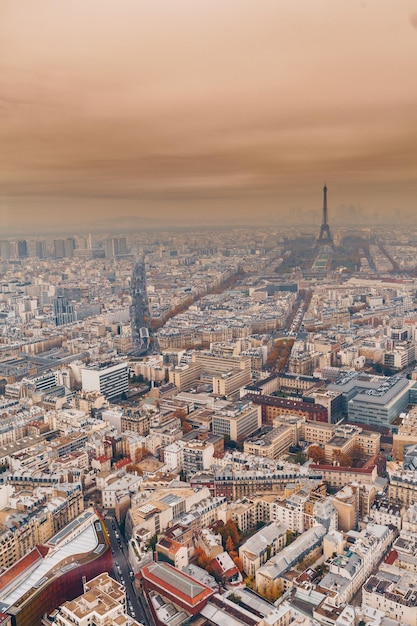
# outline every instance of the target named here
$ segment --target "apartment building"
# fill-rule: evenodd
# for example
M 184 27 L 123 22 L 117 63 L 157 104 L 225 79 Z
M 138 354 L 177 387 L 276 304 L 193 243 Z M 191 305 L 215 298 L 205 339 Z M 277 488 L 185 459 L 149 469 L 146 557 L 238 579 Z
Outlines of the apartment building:
M 349 544 L 349 550 L 332 558 L 329 567 L 329 571 L 321 581 L 320 586 L 330 592 L 336 592 L 335 601 L 340 604 L 349 602 L 353 596 L 364 584 L 367 578 L 378 564 L 392 542 L 395 533 L 387 527 L 370 523 L 359 535 L 355 537 L 355 541 Z M 366 604 L 364 597 L 362 602 Z
M 406 624 L 409 626 L 417 626 L 417 590 L 415 584 L 415 573 L 406 571 L 393 566 L 383 565 L 376 574 L 370 576 L 366 581 L 362 589 L 362 600 L 363 604 L 375 609 L 383 611 L 386 617 L 390 618 L 398 623 Z
M 327 531 L 323 526 L 318 525 L 306 531 L 292 543 L 284 548 L 269 560 L 256 571 L 255 578 L 255 583 L 257 591 L 262 593 L 273 585 L 278 585 L 282 584 L 281 578 L 287 572 L 297 563 L 303 560 L 304 557 L 315 551 L 320 552 L 324 536 Z
M 390 501 L 400 503 L 407 507 L 409 507 L 417 501 L 417 471 L 405 470 L 398 470 L 393 472 L 389 472 L 389 476 L 388 497 Z
M 84 584 L 84 593 L 73 600 L 63 603 L 54 615 L 52 623 L 58 626 L 89 626 L 93 623 L 97 626 L 105 626 L 111 623 L 120 626 L 133 626 L 136 622 L 126 614 L 126 596 L 124 587 L 105 572 Z
M 281 425 L 268 432 L 252 438 L 245 439 L 244 444 L 244 452 L 261 457 L 267 457 L 273 459 L 277 459 L 284 454 L 288 452 L 289 447 L 297 443 L 297 427 L 295 423 L 294 425 Z
M 349 456 L 355 447 L 366 457 L 374 456 L 380 453 L 380 441 L 381 437 L 380 433 L 373 431 L 363 431 L 362 429 L 347 425 L 336 428 L 334 436 L 324 445 L 325 455 L 325 461 L 331 463 L 337 452 Z
M 190 388 L 197 382 L 200 377 L 201 371 L 201 367 L 199 363 L 188 363 L 190 364 L 179 365 L 170 370 L 168 375 L 169 377 L 169 382 L 173 384 L 177 387 L 179 392 L 186 390 Z
M 251 372 L 246 368 L 236 368 L 229 371 L 213 377 L 213 392 L 215 395 L 227 398 L 237 392 L 251 381 Z
M 373 485 L 377 477 L 377 465 L 371 464 L 362 468 L 351 468 L 329 465 L 318 465 L 312 464 L 309 469 L 310 478 L 316 474 L 320 476 L 323 481 L 333 487 L 342 487 L 347 484 L 353 482 L 359 482 Z
M 214 452 L 214 448 L 213 444 L 206 441 L 190 441 L 183 447 L 183 470 L 187 476 L 191 475 L 197 471 L 200 471 L 209 469 L 213 461 Z
M 239 556 L 242 561 L 244 572 L 249 576 L 255 576 L 256 571 L 263 565 L 273 556 L 286 546 L 287 527 L 279 522 L 272 522 L 263 528 L 245 542 L 239 549 Z
M 109 400 L 116 398 L 127 392 L 129 387 L 128 380 L 129 376 L 128 367 L 128 363 L 124 362 L 111 365 L 96 365 L 81 369 L 82 390 L 87 392 L 92 391 L 98 391 L 102 394 Z
M 401 569 L 416 573 L 417 573 L 417 534 L 409 531 L 402 530 L 399 537 L 395 541 L 393 545 L 393 550 L 396 555 L 394 564 Z
M 332 424 L 315 421 L 305 420 L 300 424 L 299 433 L 299 439 L 306 442 L 323 446 L 333 437 L 335 430 L 335 426 Z
M 26 489 L 22 497 L 17 494 L 13 495 L 10 487 L 6 486 L 1 487 L 2 497 L 2 507 L 0 511 L 0 567 L 9 567 L 22 558 L 37 545 L 45 543 L 84 510 L 84 502 L 80 483 L 61 484 L 58 489 L 55 485 L 45 489 L 39 488 L 32 490 Z
M 318 404 L 274 396 L 266 396 L 258 394 L 247 394 L 244 398 L 260 406 L 262 415 L 262 423 L 265 425 L 272 425 L 274 418 L 281 416 L 298 416 L 303 417 L 307 420 L 323 422 L 328 422 L 328 413 L 326 408 Z
M 258 430 L 261 426 L 261 414 L 260 407 L 253 405 L 251 402 L 245 401 L 231 406 L 225 410 L 219 411 L 214 414 L 212 420 L 212 430 L 215 435 L 225 435 L 233 441 L 242 441 Z

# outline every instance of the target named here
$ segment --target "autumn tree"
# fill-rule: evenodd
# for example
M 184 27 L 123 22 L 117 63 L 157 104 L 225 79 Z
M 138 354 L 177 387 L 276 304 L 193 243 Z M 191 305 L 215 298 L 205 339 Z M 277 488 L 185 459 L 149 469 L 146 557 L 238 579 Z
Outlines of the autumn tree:
M 225 547 L 226 550 L 229 554 L 234 551 L 234 544 L 232 539 L 230 535 L 229 535 L 226 540 Z
M 363 452 L 361 448 L 358 444 L 355 444 L 352 448 L 350 452 L 350 456 L 352 460 L 353 463 L 356 464 L 362 460 L 364 456 Z
M 292 338 L 289 339 L 285 338 L 276 340 L 269 354 L 267 360 L 266 365 L 267 369 L 274 368 L 280 371 L 284 371 L 294 343 L 294 339 Z
M 210 563 L 210 560 L 208 556 L 204 551 L 204 550 L 198 547 L 195 550 L 194 555 L 197 561 L 197 564 L 201 567 L 205 569 Z
M 240 535 L 236 523 L 232 520 L 228 520 L 225 525 L 218 527 L 218 532 L 221 536 L 223 541 L 223 545 L 226 546 L 229 536 L 233 545 L 231 549 L 232 550 L 239 544 L 240 540 Z
M 333 461 L 343 467 L 351 467 L 352 463 L 352 458 L 346 454 L 339 450 L 334 450 L 333 455 Z
M 243 570 L 243 563 L 239 556 L 237 556 L 233 558 L 233 562 L 234 562 L 236 566 L 239 570 L 241 573 Z
M 192 430 L 192 426 L 191 425 L 187 420 L 186 418 L 187 416 L 186 412 L 184 408 L 178 408 L 173 412 L 172 416 L 175 417 L 179 418 L 181 422 L 181 428 L 184 434 L 188 433 Z
M 143 471 L 138 465 L 134 464 L 130 464 L 126 466 L 126 473 L 139 475 L 143 475 Z
M 277 581 L 273 581 L 268 585 L 261 591 L 261 595 L 267 600 L 272 603 L 276 601 L 282 594 L 282 592 Z
M 214 575 L 214 571 L 211 562 L 210 558 L 201 548 L 197 547 L 195 550 L 194 555 L 197 561 L 198 566 L 206 570 L 210 575 Z
M 311 458 L 314 463 L 323 463 L 325 459 L 325 454 L 324 450 L 320 447 L 316 445 L 308 447 L 308 457 Z
M 248 575 L 244 580 L 245 585 L 250 589 L 253 589 L 254 585 L 254 577 L 250 575 Z
M 139 447 L 135 450 L 134 460 L 135 464 L 140 462 L 144 459 L 150 456 L 152 456 L 151 452 L 147 449 L 145 445 L 141 444 L 143 445 Z
M 288 529 L 286 532 L 286 546 L 290 545 L 294 540 L 294 534 L 292 530 Z

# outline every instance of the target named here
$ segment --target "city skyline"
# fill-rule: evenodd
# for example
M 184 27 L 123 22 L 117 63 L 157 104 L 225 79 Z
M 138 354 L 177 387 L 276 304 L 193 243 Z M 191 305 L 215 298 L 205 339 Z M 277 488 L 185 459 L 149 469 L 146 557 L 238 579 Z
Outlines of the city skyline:
M 375 0 L 334 2 L 320 0 L 312 5 L 301 1 L 205 3 L 179 0 L 175 3 L 101 2 L 44 2 L 4 2 L 0 10 L 0 80 L 1 90 L 0 221 L 3 233 L 27 229 L 35 231 L 89 227 L 97 221 L 117 225 L 118 217 L 143 221 L 147 227 L 201 225 L 287 219 L 298 212 L 321 219 L 321 189 L 325 179 L 329 188 L 329 223 L 340 222 L 348 211 L 368 220 L 411 216 L 417 191 L 415 174 L 417 90 L 413 78 L 416 64 L 417 16 L 414 3 L 407 0 L 383 5 Z

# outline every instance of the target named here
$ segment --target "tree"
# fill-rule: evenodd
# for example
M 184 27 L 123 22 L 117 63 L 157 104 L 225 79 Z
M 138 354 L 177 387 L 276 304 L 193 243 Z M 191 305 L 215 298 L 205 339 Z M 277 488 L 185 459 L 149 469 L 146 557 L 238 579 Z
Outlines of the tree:
M 139 463 L 140 462 L 144 459 L 150 456 L 152 456 L 151 452 L 147 449 L 145 445 L 142 444 L 142 446 L 138 447 L 135 452 L 135 456 L 134 459 L 135 463 Z
M 208 556 L 202 549 L 197 547 L 195 550 L 194 555 L 197 561 L 197 563 L 200 567 L 205 568 L 210 564 L 210 560 Z
M 295 454 L 294 459 L 295 463 L 300 464 L 300 465 L 305 463 L 306 459 L 306 456 L 300 451 L 299 451 Z
M 308 447 L 308 451 L 307 453 L 309 458 L 311 458 L 314 463 L 322 463 L 325 459 L 325 453 L 323 449 L 316 445 L 315 445 Z
M 236 556 L 233 560 L 236 566 L 239 570 L 241 573 L 243 570 L 243 563 L 239 556 Z
M 352 461 L 351 457 L 339 450 L 334 450 L 333 455 L 333 461 L 334 461 L 338 464 L 343 467 L 351 467 L 352 463 Z
M 201 567 L 207 571 L 210 575 L 214 575 L 214 571 L 209 556 L 200 548 L 196 548 L 194 554 L 195 557 L 197 561 L 198 566 Z
M 294 533 L 290 529 L 286 531 L 286 546 L 290 545 L 294 539 Z
M 148 543 L 147 546 L 149 548 L 153 550 L 151 551 L 154 551 L 157 543 L 158 543 L 158 535 L 156 532 L 151 538 Z
M 267 600 L 272 603 L 276 601 L 282 594 L 282 592 L 277 582 L 278 581 L 274 581 L 264 589 L 261 593 L 262 596 Z
M 236 523 L 232 520 L 228 520 L 222 528 L 220 533 L 225 541 L 229 535 L 233 543 L 233 547 L 236 547 L 239 543 L 241 538 Z
M 253 589 L 254 584 L 254 580 L 253 576 L 249 575 L 244 579 L 245 586 L 246 585 L 248 588 Z
M 185 409 L 181 408 L 177 408 L 173 413 L 172 416 L 175 417 L 179 418 L 181 422 L 181 428 L 184 434 L 189 433 L 192 429 L 191 423 L 187 422 L 186 416 L 187 416 Z
M 328 573 L 329 569 L 329 567 L 326 563 L 322 563 L 315 568 L 315 572 L 316 571 L 318 576 L 321 578 Z
M 350 452 L 350 456 L 351 458 L 353 463 L 356 464 L 363 459 L 363 453 L 361 447 L 357 444 L 355 444 L 352 448 Z
M 230 535 L 229 535 L 226 540 L 225 547 L 226 551 L 230 554 L 234 549 L 234 544 L 232 539 Z
M 229 594 L 227 599 L 236 604 L 241 604 L 242 601 L 241 596 L 233 592 L 230 594 Z

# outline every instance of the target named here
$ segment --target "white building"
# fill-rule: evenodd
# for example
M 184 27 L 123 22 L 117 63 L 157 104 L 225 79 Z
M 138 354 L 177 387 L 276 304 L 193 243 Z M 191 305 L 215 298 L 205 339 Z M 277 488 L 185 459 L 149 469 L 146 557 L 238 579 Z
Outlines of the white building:
M 250 576 L 254 576 L 258 569 L 285 546 L 286 542 L 286 537 L 287 527 L 276 522 L 273 522 L 263 528 L 245 542 L 239 549 L 239 556 L 242 561 L 244 572 Z
M 179 473 L 183 469 L 183 465 L 184 453 L 185 441 L 179 440 L 165 447 L 164 452 L 164 460 L 169 472 L 174 472 Z
M 109 400 L 115 398 L 128 391 L 128 363 L 118 363 L 118 364 L 107 366 L 101 366 L 97 365 L 81 369 L 82 391 L 98 391 L 104 395 Z
M 405 571 L 393 566 L 385 565 L 374 575 L 371 575 L 362 588 L 362 604 L 378 610 L 384 611 L 386 617 L 390 618 L 396 622 L 406 624 L 410 626 L 417 626 L 417 600 L 416 577 L 414 572 Z

